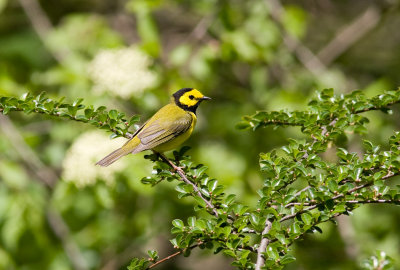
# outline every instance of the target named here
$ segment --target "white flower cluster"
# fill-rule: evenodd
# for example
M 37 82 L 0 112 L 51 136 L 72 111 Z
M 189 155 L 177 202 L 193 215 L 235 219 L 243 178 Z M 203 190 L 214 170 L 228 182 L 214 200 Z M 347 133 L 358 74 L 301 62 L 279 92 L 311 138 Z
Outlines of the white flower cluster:
M 98 179 L 102 179 L 108 184 L 112 184 L 114 181 L 114 173 L 122 170 L 125 166 L 124 160 L 120 160 L 109 167 L 102 167 L 94 165 L 96 162 L 123 144 L 124 140 L 123 138 L 117 138 L 107 143 L 110 139 L 103 132 L 97 131 L 91 131 L 83 134 L 76 140 L 67 152 L 62 165 L 63 167 L 62 178 L 66 181 L 75 183 L 76 186 L 81 187 L 94 184 Z
M 95 84 L 94 91 L 99 93 L 108 92 L 123 98 L 128 98 L 135 94 L 141 94 L 145 89 L 156 86 L 157 80 L 156 73 L 148 69 L 151 63 L 151 59 L 137 48 L 129 47 L 130 48 L 102 50 L 98 53 L 90 64 L 88 69 L 89 75 Z

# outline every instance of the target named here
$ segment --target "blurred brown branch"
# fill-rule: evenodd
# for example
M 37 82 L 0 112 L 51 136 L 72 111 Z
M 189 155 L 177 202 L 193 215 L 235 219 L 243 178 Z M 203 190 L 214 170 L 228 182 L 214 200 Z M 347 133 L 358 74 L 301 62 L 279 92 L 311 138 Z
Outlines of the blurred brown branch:
M 25 142 L 23 138 L 20 133 L 9 119 L 5 116 L 0 114 L 0 129 L 3 133 L 9 140 L 12 145 L 16 151 L 18 155 L 29 170 L 30 174 L 34 175 L 47 186 L 51 188 L 54 186 L 57 181 L 58 177 L 55 172 L 45 166 L 40 160 L 35 153 Z
M 302 42 L 286 31 L 282 24 L 281 19 L 285 11 L 283 6 L 279 0 L 265 0 L 266 4 L 270 7 L 271 17 L 277 24 L 282 33 L 282 38 L 284 43 L 289 50 L 294 53 L 298 59 L 310 72 L 316 76 L 321 74 L 330 64 L 342 54 L 353 46 L 358 41 L 378 25 L 381 19 L 381 12 L 376 6 L 371 6 L 365 10 L 362 14 L 349 24 L 339 30 L 333 39 L 316 54 L 315 54 L 308 48 L 301 43 Z
M 18 0 L 23 9 L 25 13 L 28 17 L 31 22 L 34 29 L 37 34 L 43 43 L 57 62 L 62 63 L 64 60 L 70 53 L 69 51 L 62 50 L 57 50 L 47 47 L 47 36 L 53 28 L 53 26 L 47 15 L 42 8 L 37 0 Z
M 337 58 L 346 51 L 370 31 L 377 26 L 380 21 L 381 17 L 381 13 L 379 9 L 374 6 L 369 6 L 362 14 L 349 24 L 343 28 L 339 30 L 333 39 L 322 49 L 321 49 L 317 55 L 321 62 L 328 66 Z
M 39 2 L 36 0 L 19 0 L 20 3 L 26 14 L 31 22 L 33 27 L 36 32 L 40 37 L 43 41 L 45 39 L 47 34 L 51 31 L 52 27 L 53 27 L 49 19 L 45 13 L 42 9 Z
M 187 37 L 185 41 L 187 41 L 193 38 L 198 41 L 202 40 L 207 33 L 207 31 L 210 26 L 215 18 L 214 14 L 211 15 L 207 16 L 206 16 L 201 19 L 196 25 Z
M 281 19 L 284 12 L 285 12 L 284 8 L 279 0 L 265 0 L 266 5 L 270 8 L 270 13 L 271 17 L 276 23 L 280 30 L 282 34 L 282 38 L 284 43 L 289 50 L 294 53 L 298 59 L 314 76 L 319 76 L 325 69 L 326 71 L 326 66 L 320 60 L 310 49 L 305 46 L 295 37 L 286 31 L 287 30 L 283 27 Z
M 359 248 L 357 244 L 357 242 L 355 238 L 355 232 L 350 220 L 349 217 L 341 215 L 336 218 L 336 219 L 338 226 L 338 230 L 343 242 L 344 242 L 345 246 L 344 248 L 347 256 L 353 260 L 356 260 L 358 256 L 359 252 Z

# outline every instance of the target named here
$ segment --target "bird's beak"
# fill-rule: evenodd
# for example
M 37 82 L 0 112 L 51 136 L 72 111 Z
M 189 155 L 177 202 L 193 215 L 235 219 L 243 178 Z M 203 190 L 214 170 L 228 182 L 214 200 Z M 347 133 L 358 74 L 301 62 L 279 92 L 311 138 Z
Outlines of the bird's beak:
M 206 96 L 202 96 L 204 97 L 200 98 L 200 100 L 211 100 L 211 98 Z

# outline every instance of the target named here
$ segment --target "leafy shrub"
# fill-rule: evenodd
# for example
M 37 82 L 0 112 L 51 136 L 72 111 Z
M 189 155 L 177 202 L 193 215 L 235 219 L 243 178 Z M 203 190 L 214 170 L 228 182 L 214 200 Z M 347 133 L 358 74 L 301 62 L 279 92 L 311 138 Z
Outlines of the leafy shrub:
M 156 251 L 148 251 L 149 259 L 133 259 L 128 269 L 149 269 L 180 254 L 188 257 L 193 248 L 209 249 L 233 258 L 232 265 L 242 269 L 280 269 L 296 259 L 291 253 L 291 245 L 309 233 L 323 233 L 319 225 L 341 215 L 350 215 L 354 209 L 364 204 L 377 203 L 400 204 L 400 189 L 390 185 L 389 180 L 400 174 L 400 132 L 394 132 L 388 140 L 388 145 L 386 150 L 368 140 L 362 140 L 363 153 L 350 152 L 346 142 L 347 134 L 352 133 L 363 135 L 369 133 L 366 124 L 370 121 L 362 114 L 369 111 L 380 111 L 391 114 L 390 106 L 400 103 L 400 90 L 389 91 L 369 99 L 358 90 L 347 95 L 335 95 L 332 89 L 327 89 L 318 93 L 316 98 L 309 103 L 306 111 L 261 111 L 249 116 L 244 117 L 238 128 L 255 130 L 272 125 L 277 127 L 298 126 L 305 138 L 299 139 L 290 139 L 287 145 L 269 152 L 260 154 L 260 168 L 264 178 L 263 187 L 258 191 L 259 199 L 257 205 L 244 205 L 237 200 L 235 194 L 227 194 L 224 188 L 218 181 L 206 173 L 207 167 L 201 164 L 195 164 L 187 154 L 187 146 L 175 152 L 172 160 L 156 154 L 146 156 L 154 165 L 153 175 L 142 179 L 142 183 L 154 186 L 163 181 L 176 181 L 176 190 L 179 198 L 190 197 L 195 201 L 194 214 L 185 221 L 173 219 L 171 232 L 175 237 L 170 240 L 177 252 L 161 260 Z M 91 106 L 85 107 L 80 99 L 71 104 L 51 100 L 43 94 L 36 97 L 26 94 L 20 99 L 9 97 L 0 97 L 0 112 L 22 111 L 26 113 L 40 113 L 92 124 L 96 127 L 112 131 L 115 136 L 124 136 L 129 138 L 128 128 L 139 120 L 137 115 L 125 121 L 125 115 L 114 110 L 106 111 L 105 106 L 95 109 Z M 380 253 L 364 262 L 365 269 L 390 269 L 391 259 Z M 324 155 L 330 149 L 336 149 L 336 158 L 328 160 Z

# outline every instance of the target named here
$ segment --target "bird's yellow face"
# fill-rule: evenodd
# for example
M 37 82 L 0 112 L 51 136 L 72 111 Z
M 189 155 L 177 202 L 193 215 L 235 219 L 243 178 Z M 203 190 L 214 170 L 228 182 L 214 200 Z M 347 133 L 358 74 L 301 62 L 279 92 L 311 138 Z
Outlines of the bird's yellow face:
M 179 101 L 180 103 L 189 107 L 197 105 L 197 104 L 203 100 L 204 96 L 201 92 L 196 89 L 193 89 L 189 91 L 184 93 L 179 99 Z
M 190 88 L 184 88 L 173 94 L 173 95 L 176 105 L 180 107 L 185 110 L 195 113 L 198 106 L 203 100 L 207 100 L 211 99 L 211 98 L 204 96 L 201 92 L 196 89 Z

